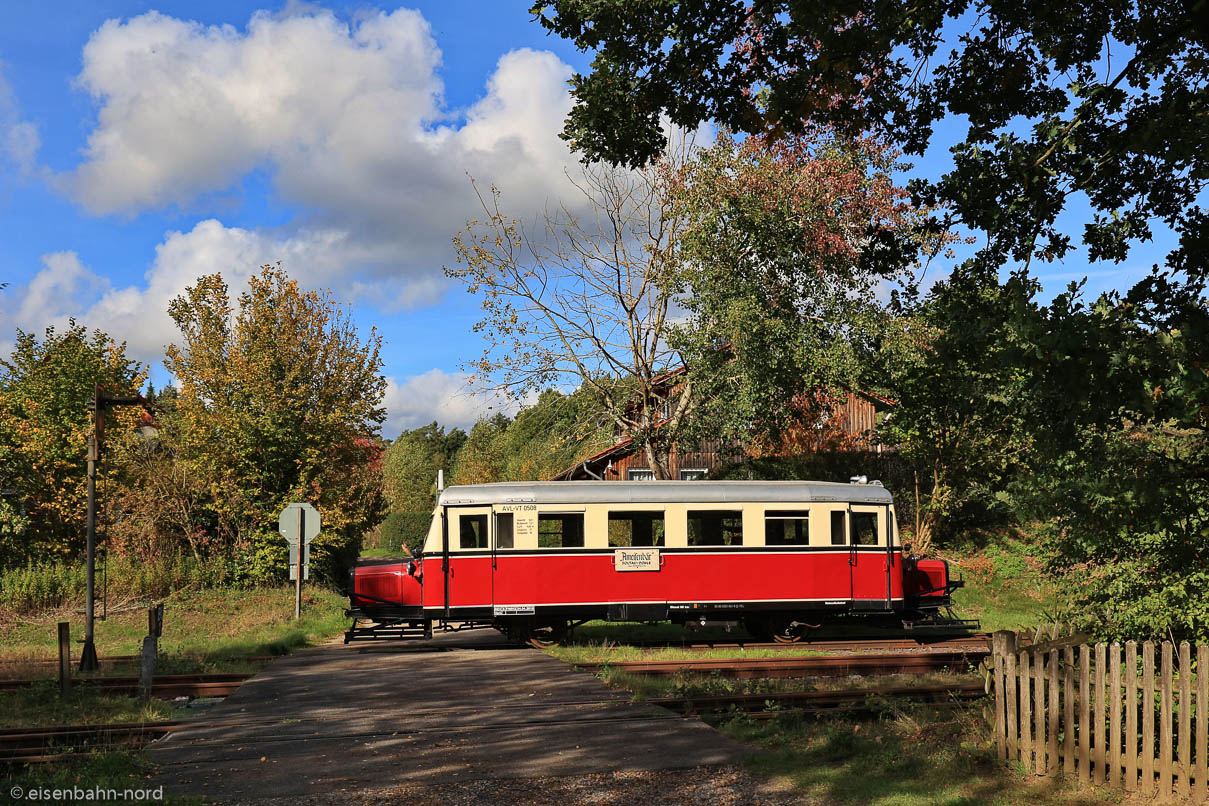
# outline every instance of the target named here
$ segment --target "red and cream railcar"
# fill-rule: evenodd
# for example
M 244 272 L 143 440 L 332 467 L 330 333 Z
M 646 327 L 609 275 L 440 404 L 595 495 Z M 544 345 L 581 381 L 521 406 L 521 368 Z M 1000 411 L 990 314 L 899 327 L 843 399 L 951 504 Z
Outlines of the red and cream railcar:
M 856 613 L 916 616 L 947 606 L 953 587 L 944 561 L 917 561 L 904 555 L 898 539 L 891 494 L 878 484 L 737 481 L 603 482 L 490 483 L 451 487 L 442 491 L 422 553 L 415 561 L 355 568 L 351 589 L 353 613 L 417 625 L 456 621 L 490 622 L 513 635 L 533 640 L 556 639 L 569 623 L 590 619 L 629 621 L 740 622 L 756 636 L 792 640 L 831 613 Z

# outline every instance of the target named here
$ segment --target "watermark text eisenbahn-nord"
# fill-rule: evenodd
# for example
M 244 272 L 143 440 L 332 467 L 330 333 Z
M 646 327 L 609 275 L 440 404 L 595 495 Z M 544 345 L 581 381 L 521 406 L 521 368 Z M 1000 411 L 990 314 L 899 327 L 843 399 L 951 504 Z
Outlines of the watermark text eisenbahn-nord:
M 123 801 L 136 803 L 150 801 L 163 801 L 163 785 L 152 788 L 75 787 L 26 787 L 13 786 L 8 793 L 14 802 L 69 803 L 79 803 Z

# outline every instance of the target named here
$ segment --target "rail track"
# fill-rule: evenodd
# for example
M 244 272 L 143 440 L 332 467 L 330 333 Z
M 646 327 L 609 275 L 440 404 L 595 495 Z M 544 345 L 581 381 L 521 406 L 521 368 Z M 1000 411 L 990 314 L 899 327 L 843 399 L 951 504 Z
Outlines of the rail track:
M 984 684 L 977 682 L 927 686 L 867 688 L 863 689 L 795 692 L 712 695 L 689 697 L 662 697 L 650 698 L 646 701 L 681 713 L 696 713 L 736 709 L 758 718 L 769 718 L 783 713 L 866 712 L 874 709 L 869 702 L 870 697 L 905 699 L 917 702 L 950 703 L 955 704 L 976 701 L 986 695 Z
M 178 697 L 224 697 L 234 693 L 245 680 L 253 675 L 247 674 L 200 674 L 196 675 L 158 675 L 153 680 L 151 694 L 158 698 L 168 699 Z M 138 693 L 138 677 L 95 677 L 91 678 L 75 678 L 72 682 L 73 687 L 86 687 L 105 694 L 123 695 Z M 40 679 L 0 680 L 0 691 L 19 690 L 40 683 L 55 683 L 53 678 L 38 678 Z
M 661 661 L 626 661 L 592 664 L 576 664 L 580 668 L 595 674 L 607 669 L 645 676 L 668 677 L 686 673 L 692 673 L 740 679 L 821 677 L 839 677 L 853 675 L 919 674 L 946 671 L 963 671 L 981 662 L 989 653 L 986 648 L 969 650 L 879 654 L 738 659 L 697 659 Z
M 7 666 L 40 666 L 57 667 L 59 662 L 57 658 L 34 658 L 30 659 L 0 659 L 0 670 Z M 103 666 L 110 665 L 138 664 L 142 657 L 138 655 L 118 655 L 98 658 L 98 663 Z M 258 656 L 246 656 L 226 658 L 222 658 L 222 662 L 232 662 L 265 663 L 280 659 L 284 655 L 260 655 Z M 72 668 L 77 668 L 80 662 L 80 658 L 72 658 L 71 663 Z M 188 657 L 184 659 L 205 663 L 206 659 Z
M 56 760 L 69 753 L 85 750 L 110 750 L 116 748 L 135 748 L 140 747 L 189 723 L 179 720 L 151 723 L 122 723 L 103 725 L 71 725 L 40 728 L 24 728 L 0 730 L 0 764 L 21 764 L 38 763 Z
M 805 640 L 792 644 L 759 642 L 753 639 L 714 639 L 708 640 L 619 642 L 618 646 L 646 648 L 673 648 L 697 651 L 732 648 L 749 649 L 774 649 L 784 651 L 871 651 L 941 649 L 951 650 L 984 648 L 989 650 L 990 633 L 978 633 L 952 637 L 905 637 L 883 638 L 879 637 L 863 638 Z

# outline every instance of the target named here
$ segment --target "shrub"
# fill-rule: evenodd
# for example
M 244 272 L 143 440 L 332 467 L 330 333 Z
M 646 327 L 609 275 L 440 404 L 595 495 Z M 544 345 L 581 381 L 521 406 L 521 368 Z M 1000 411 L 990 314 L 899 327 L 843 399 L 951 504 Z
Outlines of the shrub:
M 432 515 L 426 512 L 396 512 L 390 514 L 382 524 L 379 539 L 379 547 L 391 551 L 405 551 L 411 554 L 418 554 L 422 547 L 428 531 Z

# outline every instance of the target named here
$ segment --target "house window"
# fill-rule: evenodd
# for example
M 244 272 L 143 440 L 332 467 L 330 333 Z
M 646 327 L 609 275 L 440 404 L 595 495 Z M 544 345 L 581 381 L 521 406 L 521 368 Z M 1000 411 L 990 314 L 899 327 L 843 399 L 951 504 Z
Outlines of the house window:
M 581 512 L 574 514 L 540 514 L 538 520 L 538 545 L 542 548 L 554 548 L 567 547 L 578 548 L 584 546 L 584 516 Z
M 610 547 L 665 546 L 664 514 L 661 510 L 657 512 L 610 512 L 608 519 L 608 541 Z
M 487 548 L 487 515 L 462 515 L 459 519 L 459 549 L 474 549 Z
M 765 520 L 766 530 L 765 541 L 766 545 L 807 545 L 809 541 L 809 511 L 770 511 L 766 512 Z
M 691 468 L 689 469 L 681 469 L 679 472 L 679 476 L 680 480 L 695 480 L 704 478 L 707 472 L 706 468 Z
M 627 471 L 627 479 L 631 481 L 641 481 L 654 480 L 654 476 L 653 471 L 648 468 L 633 468 L 628 470 Z
M 688 529 L 688 546 L 735 546 L 742 545 L 742 513 L 738 511 L 712 511 L 689 511 L 687 523 Z
M 878 545 L 878 517 L 876 513 L 852 513 L 851 522 L 852 545 Z

